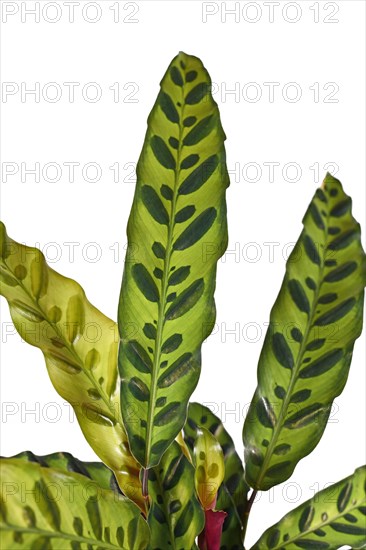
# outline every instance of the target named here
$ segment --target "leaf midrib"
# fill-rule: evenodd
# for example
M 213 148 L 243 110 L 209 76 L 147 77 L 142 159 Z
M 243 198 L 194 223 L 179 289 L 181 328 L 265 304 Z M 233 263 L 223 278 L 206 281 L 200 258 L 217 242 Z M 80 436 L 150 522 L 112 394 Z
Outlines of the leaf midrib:
M 160 363 L 162 343 L 163 332 L 165 324 L 165 311 L 167 303 L 168 281 L 170 269 L 170 263 L 173 250 L 173 234 L 175 226 L 175 218 L 174 216 L 176 208 L 178 196 L 178 187 L 180 176 L 180 163 L 183 146 L 182 139 L 184 128 L 182 123 L 185 105 L 184 100 L 184 85 L 181 88 L 181 99 L 178 146 L 176 158 L 176 166 L 174 178 L 174 183 L 173 198 L 171 202 L 170 217 L 170 222 L 168 228 L 168 235 L 167 244 L 165 252 L 163 275 L 161 285 L 161 298 L 159 302 L 157 330 L 155 341 L 154 357 L 151 380 L 150 397 L 148 407 L 148 414 L 146 436 L 146 445 L 145 462 L 146 468 L 150 468 L 150 461 L 153 427 L 155 412 L 155 408 L 158 376 L 160 371 Z
M 129 550 L 125 547 L 121 547 L 117 545 L 112 545 L 112 544 L 99 539 L 91 539 L 84 537 L 67 533 L 61 531 L 51 532 L 43 529 L 24 527 L 20 527 L 9 524 L 0 523 L 0 532 L 3 531 L 19 532 L 23 534 L 33 534 L 39 536 L 44 536 L 50 538 L 55 538 L 72 541 L 79 542 L 87 544 L 95 545 L 100 543 L 100 547 L 115 550 L 116 548 L 124 550 Z
M 318 280 L 321 282 L 317 286 L 314 295 L 313 305 L 309 314 L 306 329 L 301 342 L 299 351 L 296 362 L 292 371 L 289 387 L 284 400 L 275 426 L 273 430 L 273 436 L 271 440 L 263 463 L 260 469 L 260 473 L 256 483 L 256 489 L 259 490 L 264 477 L 265 477 L 268 465 L 271 461 L 274 449 L 276 445 L 280 434 L 283 428 L 283 423 L 287 414 L 290 402 L 295 385 L 298 380 L 298 374 L 300 370 L 308 339 L 311 330 L 313 326 L 314 318 L 323 281 L 325 262 L 324 258 L 327 247 L 328 236 L 327 231 L 329 220 L 329 202 L 327 199 L 327 213 L 324 232 L 325 234 L 323 254 L 321 261 L 321 265 L 319 269 L 319 275 Z M 307 230 L 304 227 L 303 233 Z

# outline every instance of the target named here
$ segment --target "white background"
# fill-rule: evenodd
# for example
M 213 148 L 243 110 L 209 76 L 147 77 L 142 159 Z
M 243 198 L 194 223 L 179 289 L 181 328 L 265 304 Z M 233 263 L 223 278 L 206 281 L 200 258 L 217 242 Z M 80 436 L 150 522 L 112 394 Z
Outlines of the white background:
M 219 262 L 216 297 L 218 313 L 216 331 L 203 346 L 203 372 L 193 399 L 214 404 L 242 455 L 241 432 L 244 412 L 255 389 L 257 363 L 271 307 L 278 292 L 284 272 L 286 258 L 301 229 L 301 219 L 318 183 L 317 166 L 322 179 L 325 163 L 333 163 L 346 191 L 354 198 L 354 215 L 364 226 L 365 170 L 364 98 L 365 94 L 364 24 L 365 6 L 364 1 L 318 2 L 281 2 L 271 8 L 263 2 L 226 2 L 226 9 L 235 8 L 238 14 L 225 16 L 225 5 L 192 1 L 99 2 L 94 6 L 82 0 L 74 6 L 74 23 L 70 22 L 70 8 L 64 2 L 40 3 L 40 22 L 24 10 L 35 8 L 35 2 L 2 2 L 2 82 L 15 94 L 2 96 L 2 170 L 19 169 L 2 184 L 1 215 L 13 239 L 42 247 L 53 268 L 81 282 L 91 302 L 115 320 L 126 240 L 125 229 L 135 185 L 128 176 L 142 146 L 147 116 L 158 92 L 158 84 L 172 58 L 181 50 L 200 57 L 211 74 L 227 138 L 228 169 L 233 172 L 227 196 L 231 253 Z M 70 409 L 50 386 L 41 352 L 12 335 L 8 307 L 2 302 L 2 352 L 1 381 L 3 408 L 1 431 L 2 454 L 10 455 L 29 448 L 39 455 L 65 449 L 81 459 L 92 460 L 96 457 L 83 438 L 76 422 L 70 421 Z M 253 545 L 262 531 L 326 484 L 343 478 L 365 461 L 365 403 L 364 338 L 357 342 L 346 391 L 337 399 L 323 439 L 311 456 L 301 461 L 290 481 L 260 496 L 250 518 L 247 543 Z M 50 162 L 59 164 L 62 174 L 58 182 L 48 181 L 57 175 L 52 167 L 42 175 L 42 168 Z M 39 162 L 41 171 L 40 182 L 24 171 Z M 102 173 L 95 183 L 93 167 L 82 171 L 86 163 L 97 163 Z M 37 86 L 41 87 L 39 101 L 23 92 Z M 79 162 L 71 183 L 66 162 Z M 70 101 L 67 82 L 76 82 L 74 103 Z M 94 81 L 103 95 L 97 102 L 92 101 L 97 88 L 86 85 Z M 119 162 L 119 181 L 115 182 L 111 166 Z M 279 163 L 271 179 L 268 162 Z M 77 243 L 73 259 L 68 243 Z M 272 99 L 269 83 L 276 83 Z M 272 259 L 269 243 L 276 243 Z M 235 88 L 238 95 L 224 93 Z M 114 96 L 119 82 L 119 98 Z

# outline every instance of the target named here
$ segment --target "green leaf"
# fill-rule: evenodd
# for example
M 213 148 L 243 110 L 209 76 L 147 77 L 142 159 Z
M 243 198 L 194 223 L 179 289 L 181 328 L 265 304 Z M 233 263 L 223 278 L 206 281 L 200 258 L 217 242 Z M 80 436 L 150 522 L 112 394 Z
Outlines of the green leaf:
M 24 463 L 24 458 L 1 459 L 1 507 L 0 544 L 1 548 L 42 550 L 62 549 L 79 550 L 83 548 L 113 549 L 118 548 L 140 550 L 146 548 L 149 538 L 148 524 L 142 519 L 139 508 L 126 498 L 111 490 L 103 488 L 95 481 L 84 475 L 68 471 L 62 467 L 45 467 L 35 462 Z
M 22 338 L 28 343 L 41 349 L 44 355 L 48 372 L 53 385 L 60 395 L 72 405 L 84 435 L 91 446 L 102 461 L 113 470 L 123 493 L 144 508 L 139 477 L 139 466 L 130 452 L 126 433 L 120 417 L 120 382 L 117 365 L 118 347 L 118 333 L 116 323 L 97 310 L 87 299 L 83 290 L 78 283 L 57 273 L 47 265 L 44 256 L 39 250 L 17 243 L 8 237 L 4 225 L 0 221 L 0 272 L 2 276 L 1 293 L 8 301 L 13 322 Z
M 195 494 L 194 475 L 194 469 L 182 452 L 178 443 L 174 442 L 162 457 L 159 466 L 149 470 L 149 494 L 151 501 L 151 506 L 148 517 L 151 534 L 150 548 L 155 548 L 190 549 L 194 544 L 195 539 L 204 527 L 204 514 Z
M 89 462 L 81 461 L 70 454 L 66 452 L 58 452 L 47 455 L 38 456 L 29 451 L 25 451 L 8 458 L 16 459 L 19 463 L 37 463 L 41 466 L 55 468 L 65 471 L 82 475 L 98 483 L 98 486 L 104 489 L 113 491 L 118 494 L 122 494 L 118 485 L 115 477 L 113 473 L 104 463 L 98 462 Z
M 348 545 L 354 549 L 365 548 L 366 540 L 366 466 L 356 469 L 354 474 L 314 495 L 314 497 L 286 515 L 276 524 L 267 530 L 252 548 L 252 550 L 301 549 L 331 550 Z
M 188 409 L 188 414 L 187 421 L 184 428 L 186 442 L 192 451 L 198 427 L 203 427 L 209 430 L 214 436 L 221 446 L 223 452 L 225 468 L 225 474 L 223 482 L 219 490 L 216 508 L 219 510 L 223 510 L 228 514 L 223 525 L 223 530 L 221 541 L 222 546 L 229 548 L 242 548 L 243 524 L 242 524 L 249 488 L 244 479 L 244 469 L 240 458 L 235 449 L 233 440 L 225 429 L 220 419 L 207 407 L 198 403 L 190 403 Z
M 227 230 L 225 192 L 229 183 L 225 160 L 224 139 L 217 106 L 210 93 L 210 77 L 199 59 L 180 53 L 172 62 L 163 78 L 159 95 L 148 120 L 148 127 L 142 152 L 137 167 L 137 185 L 128 227 L 128 248 L 121 292 L 119 310 L 119 326 L 121 341 L 119 357 L 122 413 L 133 455 L 145 469 L 158 465 L 161 456 L 175 438 L 184 425 L 188 400 L 198 381 L 201 364 L 200 348 L 211 331 L 215 320 L 214 292 L 217 259 L 223 254 L 227 244 Z M 130 326 L 137 328 L 132 340 Z
M 360 241 L 360 227 L 351 214 L 351 200 L 344 192 L 340 182 L 328 174 L 322 188 L 317 190 L 303 220 L 304 228 L 287 263 L 286 273 L 280 292 L 271 312 L 270 323 L 259 362 L 258 371 L 258 385 L 244 425 L 243 439 L 245 447 L 246 479 L 253 488 L 265 490 L 289 478 L 299 460 L 310 453 L 318 443 L 325 428 L 334 398 L 342 392 L 348 376 L 354 343 L 362 329 L 363 291 L 366 281 L 365 256 Z

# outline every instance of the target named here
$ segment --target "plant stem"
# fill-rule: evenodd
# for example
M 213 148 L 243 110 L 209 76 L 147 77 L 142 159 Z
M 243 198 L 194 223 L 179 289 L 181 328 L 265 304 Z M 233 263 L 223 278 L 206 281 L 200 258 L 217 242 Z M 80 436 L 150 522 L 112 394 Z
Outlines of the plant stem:
M 247 501 L 244 511 L 243 522 L 243 544 L 244 542 L 247 528 L 249 516 L 250 512 L 256 496 L 257 494 L 257 490 L 253 490 L 250 497 Z

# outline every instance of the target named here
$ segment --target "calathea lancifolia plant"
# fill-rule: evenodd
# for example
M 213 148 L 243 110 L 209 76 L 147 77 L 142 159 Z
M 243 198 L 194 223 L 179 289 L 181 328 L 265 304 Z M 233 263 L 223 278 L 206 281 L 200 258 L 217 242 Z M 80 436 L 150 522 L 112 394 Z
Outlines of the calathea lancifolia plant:
M 126 256 L 117 325 L 90 304 L 79 284 L 48 267 L 40 251 L 12 241 L 1 224 L 1 290 L 9 304 L 13 322 L 24 340 L 42 350 L 50 378 L 58 393 L 73 406 L 82 432 L 102 462 L 83 463 L 65 452 L 38 457 L 28 451 L 1 461 L 1 549 L 188 549 L 225 550 L 243 548 L 249 513 L 257 491 L 264 491 L 288 479 L 299 461 L 313 450 L 323 434 L 334 398 L 340 394 L 346 382 L 354 343 L 361 332 L 366 259 L 360 243 L 360 227 L 351 215 L 351 201 L 338 181 L 328 174 L 321 188 L 317 190 L 303 219 L 304 228 L 289 259 L 281 290 L 271 311 L 270 322 L 258 366 L 258 385 L 244 425 L 244 465 L 222 423 L 207 407 L 188 402 L 201 374 L 201 344 L 211 331 L 215 318 L 214 298 L 216 262 L 226 249 L 227 235 L 225 194 L 229 181 L 225 163 L 224 136 L 216 104 L 211 97 L 209 76 L 198 59 L 181 53 L 170 64 L 148 122 L 148 128 L 137 170 L 137 185 L 128 227 L 129 248 Z M 365 466 L 292 511 L 263 534 L 252 549 L 335 549 L 345 545 L 366 548 Z M 84 334 L 91 322 L 98 327 L 99 338 L 93 343 Z M 337 342 L 328 337 L 337 327 Z M 211 254 L 201 253 L 208 242 Z M 139 327 L 132 338 L 129 327 Z

